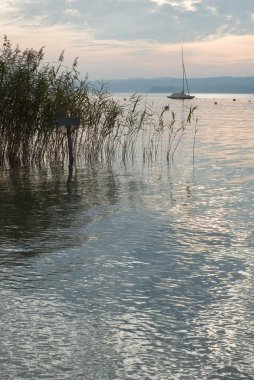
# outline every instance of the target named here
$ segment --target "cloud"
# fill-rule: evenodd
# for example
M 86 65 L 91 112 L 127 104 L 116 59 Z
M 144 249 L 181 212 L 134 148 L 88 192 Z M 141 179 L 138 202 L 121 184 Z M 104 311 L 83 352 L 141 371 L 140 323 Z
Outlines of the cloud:
M 254 36 L 254 0 L 135 0 L 1 0 L 0 15 L 0 24 L 2 33 L 7 35 L 13 43 L 19 43 L 21 48 L 46 46 L 46 51 L 50 57 L 49 61 L 56 60 L 61 51 L 65 49 L 67 62 L 70 55 L 72 64 L 73 57 L 80 56 L 80 66 L 81 70 L 97 77 L 111 77 L 179 75 L 179 43 L 184 43 L 189 75 L 204 75 L 206 68 L 207 75 L 221 72 L 231 75 L 252 75 L 252 63 L 254 58 L 249 40 Z M 241 44 L 233 44 L 234 38 L 240 37 Z M 231 42 L 232 47 L 226 45 L 223 41 Z M 212 54 L 204 47 L 208 45 Z M 225 69 L 221 66 L 225 60 Z M 209 59 L 202 59 L 207 55 Z M 198 62 L 203 62 L 201 67 Z
M 41 27 L 60 25 L 67 25 L 80 32 L 89 31 L 95 39 L 106 40 L 112 39 L 122 41 L 133 40 L 152 40 L 159 43 L 175 43 L 181 41 L 203 40 L 212 36 L 237 35 L 250 34 L 254 33 L 254 23 L 253 19 L 254 9 L 254 0 L 229 1 L 224 0 L 104 0 L 4 0 L 3 2 L 0 16 L 17 22 L 24 27 L 34 26 Z
M 183 11 L 192 12 L 198 11 L 197 10 L 196 4 L 198 4 L 202 2 L 202 0 L 161 0 L 155 0 L 153 1 L 159 5 L 159 6 L 163 5 L 167 5 L 167 4 L 177 8 Z

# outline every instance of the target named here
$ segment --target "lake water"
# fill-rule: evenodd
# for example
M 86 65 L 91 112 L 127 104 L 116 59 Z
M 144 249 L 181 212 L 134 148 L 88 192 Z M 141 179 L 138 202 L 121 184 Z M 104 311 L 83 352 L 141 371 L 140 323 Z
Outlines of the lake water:
M 0 373 L 3 380 L 39 379 L 102 380 L 178 380 L 254 379 L 254 99 L 248 95 L 236 96 L 236 102 L 231 96 L 199 95 L 190 103 L 198 106 L 196 113 L 198 119 L 194 163 L 192 155 L 193 141 L 186 136 L 173 163 L 166 164 L 163 158 L 148 164 L 114 164 L 110 168 L 102 165 L 92 168 L 79 164 L 74 173 L 70 189 L 66 184 L 68 173 L 60 168 L 24 171 L 2 171 L 0 175 L 0 304 Z M 168 104 L 180 115 L 186 111 L 181 102 L 169 101 L 164 94 L 154 94 L 147 97 L 159 110 Z

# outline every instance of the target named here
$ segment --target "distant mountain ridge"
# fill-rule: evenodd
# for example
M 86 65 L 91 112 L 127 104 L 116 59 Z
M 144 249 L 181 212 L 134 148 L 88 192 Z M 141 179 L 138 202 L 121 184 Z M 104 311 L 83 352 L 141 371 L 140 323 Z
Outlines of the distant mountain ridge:
M 108 91 L 113 93 L 117 92 L 138 93 L 169 93 L 181 91 L 182 85 L 182 78 L 161 77 L 163 78 L 152 78 L 148 79 L 144 78 L 114 79 L 104 81 Z M 222 76 L 220 77 L 193 78 L 188 79 L 189 89 L 191 93 L 217 93 L 254 94 L 254 76 L 244 77 L 238 77 Z

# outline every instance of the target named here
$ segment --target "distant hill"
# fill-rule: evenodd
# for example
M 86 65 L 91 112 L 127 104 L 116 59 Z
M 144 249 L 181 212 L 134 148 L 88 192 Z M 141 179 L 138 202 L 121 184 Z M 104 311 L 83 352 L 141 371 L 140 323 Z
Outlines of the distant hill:
M 113 93 L 117 92 L 136 93 L 166 93 L 179 92 L 182 87 L 182 79 L 178 78 L 162 77 L 164 78 L 155 78 L 147 79 L 143 78 L 115 79 L 105 81 L 106 87 L 108 91 Z M 250 94 L 254 94 L 254 77 L 234 77 L 225 76 L 221 77 L 195 78 L 188 79 L 189 89 L 191 93 L 232 93 L 239 94 L 243 93 Z

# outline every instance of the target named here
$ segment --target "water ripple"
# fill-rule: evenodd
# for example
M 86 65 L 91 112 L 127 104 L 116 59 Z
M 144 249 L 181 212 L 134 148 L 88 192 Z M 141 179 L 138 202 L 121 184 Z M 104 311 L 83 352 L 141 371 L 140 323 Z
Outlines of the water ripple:
M 176 156 L 176 164 L 169 167 L 160 162 L 149 167 L 135 166 L 110 168 L 78 169 L 72 185 L 72 194 L 66 195 L 66 173 L 56 171 L 50 175 L 36 172 L 0 175 L 0 270 L 1 296 L 0 325 L 1 329 L 0 362 L 1 375 L 4 380 L 44 379 L 107 380 L 167 380 L 172 379 L 249 380 L 254 378 L 254 364 L 253 345 L 254 338 L 253 245 L 253 164 L 252 129 L 247 121 L 253 118 L 253 111 L 245 104 L 232 104 L 225 100 L 215 111 L 210 100 L 200 100 L 200 131 L 194 168 L 187 155 Z

